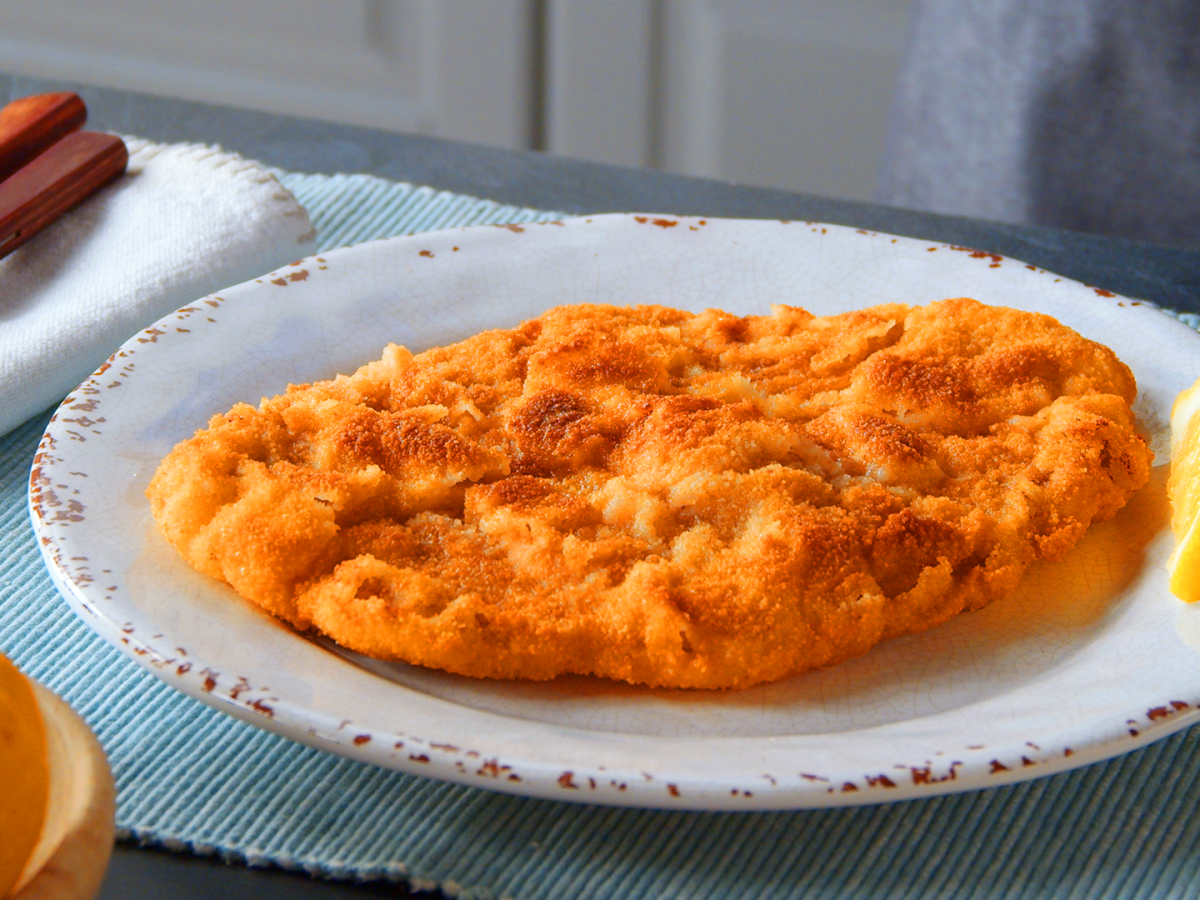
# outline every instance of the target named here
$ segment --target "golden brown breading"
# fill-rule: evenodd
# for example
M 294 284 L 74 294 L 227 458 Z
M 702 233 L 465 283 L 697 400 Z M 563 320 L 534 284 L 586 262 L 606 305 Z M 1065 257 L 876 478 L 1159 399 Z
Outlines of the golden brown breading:
M 359 371 L 221 414 L 164 460 L 147 492 L 167 539 L 194 565 L 300 629 L 316 628 L 353 650 L 475 676 L 544 679 L 575 671 L 664 687 L 743 687 L 844 660 L 891 636 L 918 631 L 1010 593 L 1031 561 L 1065 554 L 1093 521 L 1109 517 L 1147 480 L 1151 456 L 1132 419 L 1135 379 L 1112 352 L 1044 316 L 954 298 L 921 309 L 894 304 L 823 318 L 790 306 L 742 319 L 713 309 L 699 315 L 660 307 L 565 306 L 509 330 L 493 331 L 415 356 L 397 345 Z

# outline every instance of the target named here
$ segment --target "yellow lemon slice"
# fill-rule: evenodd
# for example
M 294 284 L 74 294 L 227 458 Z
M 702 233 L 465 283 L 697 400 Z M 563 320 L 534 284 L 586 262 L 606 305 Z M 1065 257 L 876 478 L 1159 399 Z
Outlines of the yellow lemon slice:
M 1171 524 L 1176 540 L 1176 548 L 1166 563 L 1170 574 L 1169 587 L 1174 595 L 1188 602 L 1200 600 L 1200 494 L 1200 414 L 1200 380 L 1194 385 L 1180 394 L 1173 405 L 1170 422 L 1171 434 L 1171 470 L 1167 486 L 1172 508 Z
M 45 823 L 50 793 L 50 780 L 47 736 L 37 697 L 31 684 L 9 660 L 0 655 L 0 897 L 7 897 L 21 881 L 33 856 Z
M 38 843 L 10 900 L 93 900 L 99 888 L 113 847 L 115 800 L 114 785 L 103 750 L 83 719 L 65 702 L 35 681 L 33 687 L 45 727 L 50 786 L 46 815 Z
M 63 701 L 41 685 L 26 679 L 12 663 L 0 654 L 0 897 L 9 900 L 91 900 L 98 890 L 111 852 L 114 827 L 114 786 L 104 753 L 84 721 Z

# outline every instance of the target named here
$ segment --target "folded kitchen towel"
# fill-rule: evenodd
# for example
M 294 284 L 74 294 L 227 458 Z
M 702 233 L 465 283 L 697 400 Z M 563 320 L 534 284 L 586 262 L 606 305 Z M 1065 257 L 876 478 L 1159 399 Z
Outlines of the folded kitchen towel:
M 223 287 L 249 279 L 314 252 L 315 233 L 308 216 L 289 191 L 263 166 L 215 147 L 156 144 L 127 137 L 130 159 L 126 174 L 0 262 L 0 435 L 65 396 L 134 333 L 172 310 Z

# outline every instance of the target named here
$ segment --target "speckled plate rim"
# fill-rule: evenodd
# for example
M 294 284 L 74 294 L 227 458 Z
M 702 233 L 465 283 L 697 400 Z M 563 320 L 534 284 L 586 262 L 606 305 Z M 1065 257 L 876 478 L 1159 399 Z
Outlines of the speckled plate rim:
M 1141 390 L 1136 410 L 1162 462 L 1170 400 L 1200 375 L 1200 344 L 1194 331 L 1155 309 L 994 254 L 819 223 L 708 219 L 618 213 L 537 225 L 466 228 L 363 244 L 313 257 L 193 303 L 134 336 L 62 403 L 40 444 L 30 476 L 30 514 L 49 572 L 67 601 L 95 631 L 173 687 L 220 710 L 314 747 L 401 771 L 529 796 L 628 806 L 704 809 L 778 809 L 875 803 L 1006 784 L 1111 757 L 1176 731 L 1200 717 L 1200 615 L 1169 597 L 1162 563 L 1171 546 L 1159 512 L 1136 571 L 1072 653 L 1009 690 L 955 707 L 825 732 L 726 735 L 700 733 L 639 735 L 636 728 L 590 728 L 489 711 L 391 681 L 289 631 L 180 562 L 154 531 L 142 492 L 163 452 L 232 402 L 277 392 L 284 384 L 331 376 L 375 357 L 389 339 L 418 349 L 520 321 L 564 300 L 662 303 L 694 309 L 717 306 L 741 313 L 765 312 L 770 302 L 788 302 L 825 313 L 888 301 L 921 303 L 954 295 L 1042 311 L 1113 347 L 1135 369 Z M 619 700 L 615 716 L 647 722 L 674 701 Z M 940 675 L 912 688 L 925 694 Z

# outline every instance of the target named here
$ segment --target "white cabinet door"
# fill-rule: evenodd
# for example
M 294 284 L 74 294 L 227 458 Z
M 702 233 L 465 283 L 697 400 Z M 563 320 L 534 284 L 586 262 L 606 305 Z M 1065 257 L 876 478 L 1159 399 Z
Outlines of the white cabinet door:
M 867 199 L 873 191 L 884 143 L 895 78 L 907 31 L 909 0 L 668 0 L 664 28 L 667 37 L 662 165 L 672 170 L 848 198 Z
M 546 148 L 555 153 L 608 162 L 655 165 L 671 171 L 857 199 L 870 197 L 883 151 L 896 71 L 907 37 L 910 0 L 607 0 L 548 0 Z
M 180 0 L 0 0 L 0 69 L 200 100 L 629 165 L 652 166 L 685 173 L 856 199 L 870 197 L 883 148 L 895 74 L 907 33 L 910 0 L 213 0 L 195 4 Z
M 156 0 L 3 0 L 0 4 L 0 67 L 11 71 L 363 125 L 491 143 L 514 148 L 530 146 L 535 128 L 535 0 L 207 0 L 203 3 Z
M 655 0 L 550 0 L 546 3 L 544 149 L 552 153 L 620 165 L 654 166 L 657 160 L 659 83 L 661 44 L 659 5 Z

